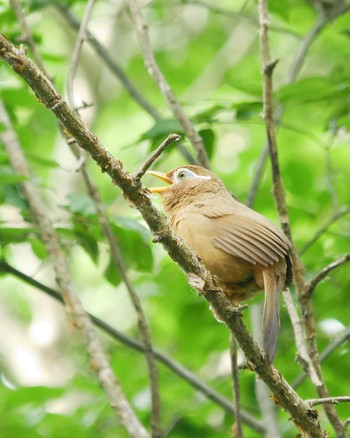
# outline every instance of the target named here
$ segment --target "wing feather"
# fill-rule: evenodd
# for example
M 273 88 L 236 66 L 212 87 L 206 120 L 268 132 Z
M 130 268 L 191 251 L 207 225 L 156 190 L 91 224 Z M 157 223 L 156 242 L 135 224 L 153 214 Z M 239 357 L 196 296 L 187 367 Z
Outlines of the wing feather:
M 289 242 L 282 232 L 272 223 L 267 220 L 260 220 L 260 214 L 255 217 L 253 215 L 231 214 L 212 218 L 215 223 L 217 231 L 213 240 L 215 246 L 220 249 L 254 264 L 258 263 L 265 267 L 270 266 L 288 254 Z

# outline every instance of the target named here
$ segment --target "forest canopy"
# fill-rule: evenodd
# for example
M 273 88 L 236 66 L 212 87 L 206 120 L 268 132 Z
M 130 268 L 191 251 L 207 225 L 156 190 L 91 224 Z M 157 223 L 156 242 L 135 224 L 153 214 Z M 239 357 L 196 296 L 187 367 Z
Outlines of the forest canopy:
M 186 0 L 152 1 L 10 0 L 9 4 L 0 3 L 0 282 L 1 286 L 0 361 L 1 436 L 51 437 L 55 436 L 118 437 L 251 437 L 328 436 L 346 437 L 350 421 L 349 344 L 349 260 L 350 65 L 349 61 L 350 3 L 346 1 L 218 1 Z M 211 168 L 237 200 L 253 208 L 280 226 L 293 243 L 294 283 L 281 299 L 281 325 L 276 355 L 272 367 L 253 339 L 260 343 L 264 293 L 246 302 L 247 308 L 234 308 L 192 252 L 179 241 L 166 223 L 160 197 L 150 195 L 146 188 L 156 184 L 145 170 L 164 171 L 194 163 Z M 224 322 L 219 323 L 209 307 Z

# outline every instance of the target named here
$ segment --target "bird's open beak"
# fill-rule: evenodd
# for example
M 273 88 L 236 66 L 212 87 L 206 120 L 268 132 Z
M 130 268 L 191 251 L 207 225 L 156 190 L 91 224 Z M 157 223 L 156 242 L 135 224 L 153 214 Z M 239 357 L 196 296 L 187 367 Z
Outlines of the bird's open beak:
M 168 177 L 165 173 L 154 171 L 147 171 L 146 173 L 164 181 L 170 185 L 174 184 L 173 183 L 172 179 Z M 148 188 L 148 190 L 152 193 L 163 193 L 169 190 L 169 186 L 162 186 L 164 187 L 160 187 Z

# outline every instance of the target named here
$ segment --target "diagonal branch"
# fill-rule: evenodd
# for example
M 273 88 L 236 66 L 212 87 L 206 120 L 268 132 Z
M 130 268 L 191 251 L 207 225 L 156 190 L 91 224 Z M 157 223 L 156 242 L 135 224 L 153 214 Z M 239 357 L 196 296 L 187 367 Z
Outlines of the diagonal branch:
M 307 55 L 312 45 L 318 36 L 330 23 L 348 12 L 350 9 L 350 5 L 342 5 L 339 7 L 335 7 L 331 14 L 327 15 L 324 14 L 316 19 L 314 24 L 309 32 L 305 37 L 300 45 L 299 50 L 286 76 L 286 85 L 294 82 L 298 76 L 304 64 Z M 265 143 L 258 162 L 252 183 L 247 196 L 247 205 L 252 207 L 257 192 L 264 169 L 266 160 L 268 155 L 268 144 Z M 284 108 L 281 103 L 276 110 L 275 119 L 276 127 L 280 124 L 284 110 Z M 273 26 L 269 26 L 269 30 L 273 30 Z
M 268 12 L 268 4 L 267 0 L 259 0 L 258 4 L 258 8 L 260 28 L 260 49 L 262 61 L 263 75 L 263 101 L 264 105 L 263 114 L 264 122 L 265 120 L 273 178 L 273 193 L 283 230 L 292 242 L 286 200 L 280 172 L 274 119 L 273 114 L 273 97 L 272 74 L 277 61 L 271 61 L 268 32 L 269 21 Z M 306 292 L 305 283 L 303 276 L 303 267 L 300 259 L 297 255 L 293 244 L 293 254 L 292 254 L 294 269 L 295 282 L 302 311 L 304 327 L 306 332 L 308 351 L 313 366 L 319 379 L 319 384 L 316 388 L 320 397 L 325 398 L 329 396 L 328 391 L 323 379 L 317 348 L 315 333 L 316 333 L 312 301 Z M 346 434 L 345 427 L 338 417 L 333 405 L 325 405 L 324 409 L 338 437 L 345 438 Z
M 91 367 L 95 372 L 99 381 L 107 396 L 110 404 L 132 438 L 148 438 L 148 433 L 139 421 L 127 400 L 118 381 L 114 375 L 89 317 L 80 303 L 70 279 L 68 264 L 58 240 L 55 230 L 46 212 L 46 208 L 35 186 L 30 180 L 30 171 L 25 157 L 22 151 L 15 133 L 12 128 L 4 106 L 0 104 L 0 119 L 6 130 L 0 133 L 12 166 L 16 174 L 28 177 L 22 184 L 23 191 L 29 203 L 34 220 L 38 224 L 41 236 L 54 269 L 57 282 L 61 290 L 67 312 L 73 320 L 79 331 L 86 345 Z
M 88 0 L 87 5 L 85 9 L 84 14 L 73 51 L 72 60 L 71 60 L 67 83 L 67 93 L 68 99 L 70 103 L 73 108 L 77 109 L 78 105 L 75 98 L 74 87 L 74 83 L 79 63 L 82 47 L 87 37 L 87 29 L 88 23 L 90 19 L 94 5 L 96 0 Z
M 135 86 L 125 73 L 121 66 L 115 60 L 111 58 L 110 54 L 88 29 L 87 32 L 87 42 L 114 76 L 116 76 L 125 89 L 138 105 L 142 108 L 155 120 L 161 120 L 162 118 L 160 114 L 155 107 L 150 104 L 145 97 Z M 81 24 L 77 18 L 73 14 L 66 5 L 62 4 L 62 2 L 54 1 L 54 6 L 66 21 L 68 25 L 78 32 Z M 196 160 L 184 146 L 182 143 L 178 142 L 177 147 L 182 156 L 191 164 L 196 164 Z
M 150 382 L 152 406 L 151 417 L 152 438 L 161 438 L 163 434 L 161 430 L 161 405 L 160 400 L 158 372 L 154 356 L 150 330 L 145 316 L 143 310 L 141 302 L 133 285 L 127 273 L 123 255 L 117 240 L 114 235 L 97 187 L 86 169 L 84 156 L 82 162 L 82 173 L 86 188 L 95 206 L 99 223 L 108 243 L 114 265 L 119 272 L 129 294 L 133 306 L 137 315 L 137 322 L 139 330 L 145 349 L 145 354 Z M 77 107 L 74 90 L 74 82 L 79 62 L 82 46 L 86 38 L 89 19 L 91 15 L 95 0 L 89 0 L 85 9 L 84 16 L 79 29 L 76 43 L 74 48 L 71 66 L 68 77 L 67 90 L 68 98 L 71 106 Z M 74 154 L 74 145 L 69 145 L 72 149 Z
M 62 98 L 49 81 L 35 66 L 29 59 L 4 37 L 0 34 L 0 57 L 11 66 L 14 71 L 24 79 L 33 90 L 38 98 L 56 117 L 75 140 L 79 146 L 89 153 L 103 171 L 107 173 L 111 178 L 122 190 L 126 199 L 139 210 L 157 240 L 161 242 L 173 260 L 177 262 L 191 278 L 192 282 L 214 309 L 219 318 L 224 321 L 234 335 L 238 344 L 245 354 L 249 368 L 255 371 L 271 390 L 277 403 L 284 409 L 288 411 L 298 428 L 313 437 L 324 437 L 325 433 L 320 424 L 316 414 L 306 402 L 302 400 L 281 375 L 268 361 L 259 347 L 254 341 L 242 320 L 240 312 L 227 298 L 218 285 L 192 252 L 183 242 L 178 239 L 165 221 L 160 213 L 155 209 L 147 195 L 146 189 L 136 184 L 134 178 L 124 170 L 122 162 L 114 158 L 102 145 L 97 138 L 83 123 L 77 115 Z
M 349 262 L 350 260 L 350 254 L 346 254 L 346 255 L 335 261 L 326 266 L 319 272 L 310 280 L 308 282 L 307 281 L 305 294 L 311 295 L 316 287 L 330 272 L 339 267 Z
M 197 153 L 198 162 L 203 166 L 210 169 L 210 164 L 202 139 L 195 129 L 192 123 L 185 113 L 173 91 L 159 67 L 157 63 L 151 47 L 147 26 L 144 20 L 140 9 L 136 0 L 129 0 L 129 7 L 135 23 L 138 38 L 147 71 L 158 86 L 167 104 L 180 124 L 185 134 L 192 144 Z
M 194 388 L 202 393 L 206 397 L 225 410 L 229 415 L 233 415 L 232 403 L 214 390 L 201 380 L 191 371 L 170 357 L 158 350 L 154 349 L 154 354 L 157 360 L 178 376 L 188 383 Z M 91 314 L 88 315 L 94 324 L 111 337 L 137 352 L 144 353 L 146 348 L 143 344 L 112 327 L 102 320 Z M 47 286 L 18 270 L 4 261 L 0 260 L 0 272 L 8 273 L 30 285 L 44 292 L 51 297 L 63 304 L 63 299 L 60 293 Z M 256 419 L 242 408 L 240 412 L 242 421 L 258 433 L 264 433 L 264 428 L 260 421 Z

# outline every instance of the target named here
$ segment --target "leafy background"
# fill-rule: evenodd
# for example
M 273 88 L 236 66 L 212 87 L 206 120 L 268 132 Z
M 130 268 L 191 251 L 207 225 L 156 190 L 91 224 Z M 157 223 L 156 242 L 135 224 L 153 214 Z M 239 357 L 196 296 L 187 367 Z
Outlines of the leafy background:
M 322 18 L 327 22 L 327 7 L 320 13 L 320 4 L 297 0 L 285 2 L 270 1 L 271 25 L 270 40 L 273 57 L 279 60 L 274 76 L 275 110 L 283 109 L 278 136 L 281 171 L 286 191 L 293 236 L 305 266 L 306 279 L 349 251 L 349 161 L 349 89 L 350 85 L 349 48 L 350 14 L 345 14 L 324 26 L 305 55 L 302 69 L 292 83 L 289 75 L 307 35 Z M 213 168 L 239 200 L 246 201 L 265 140 L 265 128 L 260 116 L 263 107 L 256 2 L 152 1 L 142 8 L 150 30 L 152 43 L 159 65 L 203 138 Z M 52 437 L 57 436 L 127 436 L 116 420 L 87 363 L 86 354 L 61 306 L 34 288 L 3 272 L 0 278 L 1 290 L 0 358 L 1 374 L 0 397 L 0 436 Z M 20 79 L 1 63 L 0 68 L 0 93 L 32 169 L 34 181 L 40 190 L 69 259 L 72 276 L 85 308 L 124 333 L 137 338 L 136 317 L 119 274 L 111 264 L 109 250 L 97 221 L 95 209 L 84 188 L 73 154 L 62 139 L 55 120 Z M 142 220 L 93 162 L 87 168 L 97 184 L 125 258 L 129 274 L 142 301 L 156 347 L 187 367 L 230 400 L 231 394 L 228 331 L 214 319 L 206 303 L 189 288 L 185 276 L 158 244 L 154 245 Z M 75 88 L 83 117 L 110 152 L 124 162 L 127 169 L 135 172 L 147 155 L 171 132 L 182 132 L 146 71 L 125 1 L 97 1 L 88 27 L 148 101 L 162 116 L 157 121 L 139 106 L 88 44 L 84 45 Z M 18 185 L 22 178 L 14 175 L 4 149 L 0 144 L 0 233 L 2 258 L 22 272 L 47 285 L 56 287 L 53 272 Z M 169 437 L 206 437 L 229 436 L 233 418 L 163 366 L 159 365 L 163 425 Z M 21 2 L 41 57 L 56 87 L 64 93 L 76 35 L 53 2 L 36 0 Z M 321 351 L 349 326 L 349 268 L 346 264 L 319 285 L 314 296 L 318 344 Z M 144 424 L 150 421 L 150 393 L 144 356 L 101 334 L 114 369 L 128 397 Z M 345 341 L 323 364 L 323 373 L 331 395 L 349 395 L 350 349 Z M 292 330 L 286 309 L 282 307 L 281 333 L 275 365 L 291 383 L 301 372 L 296 362 Z M 271 171 L 266 163 L 253 208 L 277 222 L 277 216 L 271 192 Z M 255 377 L 250 371 L 240 371 L 242 408 L 260 418 L 255 392 Z M 1 32 L 14 42 L 21 40 L 21 29 L 10 4 L 0 3 Z M 166 171 L 185 162 L 174 145 L 165 152 L 155 167 Z M 278 411 L 282 436 L 294 436 L 295 430 L 285 413 Z M 85 1 L 59 1 L 81 20 Z M 317 397 L 311 383 L 306 379 L 297 391 L 304 398 Z M 341 404 L 336 409 L 343 421 L 350 416 L 348 404 Z M 245 437 L 260 436 L 244 426 Z M 191 145 L 183 138 L 185 148 L 192 154 Z M 247 309 L 244 320 L 250 325 L 250 313 Z M 145 176 L 144 184 L 155 183 Z M 320 407 L 321 420 L 328 425 Z M 254 301 L 262 303 L 262 295 Z

